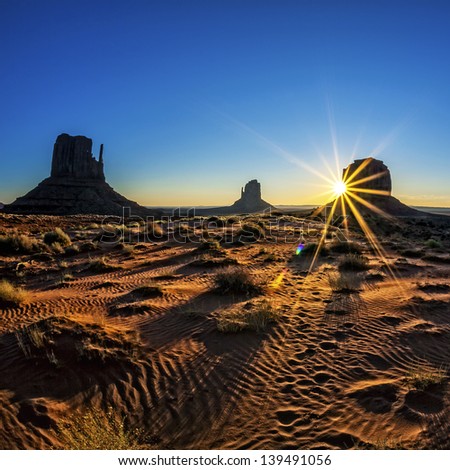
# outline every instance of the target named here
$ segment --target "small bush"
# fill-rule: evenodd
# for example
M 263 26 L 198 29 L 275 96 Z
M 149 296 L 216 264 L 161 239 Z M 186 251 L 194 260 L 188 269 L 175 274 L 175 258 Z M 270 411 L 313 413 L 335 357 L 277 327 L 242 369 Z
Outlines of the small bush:
M 229 266 L 238 264 L 238 261 L 234 258 L 229 257 L 227 256 L 223 256 L 220 252 L 218 256 L 214 256 L 210 253 L 206 253 L 199 256 L 190 263 L 191 266 L 208 267 Z
M 250 272 L 243 268 L 239 267 L 229 267 L 221 270 L 216 276 L 215 281 L 217 289 L 220 293 L 227 294 L 231 293 L 234 294 L 245 294 L 243 295 L 259 294 L 263 291 L 262 287 L 255 281 Z
M 425 242 L 427 243 L 425 243 L 428 248 L 433 249 L 441 248 L 442 246 L 442 245 L 439 241 L 432 239 L 430 239 Z
M 94 251 L 98 249 L 98 245 L 94 242 L 90 241 L 82 243 L 79 247 L 79 251 L 82 253 L 90 252 Z
M 17 306 L 24 302 L 27 298 L 27 293 L 24 289 L 13 286 L 9 281 L 5 280 L 0 280 L 0 304 Z
M 361 271 L 368 270 L 370 266 L 367 258 L 361 255 L 351 253 L 344 256 L 343 260 L 339 264 L 339 270 L 357 271 Z
M 160 297 L 164 295 L 164 291 L 163 290 L 160 286 L 156 285 L 149 284 L 149 285 L 139 287 L 133 290 L 132 293 L 133 294 L 144 297 Z
M 336 274 L 329 274 L 328 279 L 329 285 L 332 291 L 336 293 L 351 293 L 359 291 L 361 286 L 361 280 L 357 274 L 349 272 L 343 272 Z
M 119 269 L 119 267 L 111 264 L 108 261 L 105 257 L 104 257 L 91 261 L 89 265 L 89 269 L 97 273 L 101 273 L 110 272 Z
M 240 230 L 237 235 L 239 241 L 246 243 L 252 243 L 264 239 L 265 233 L 264 229 L 260 226 L 256 224 L 252 223 L 245 223 Z
M 354 242 L 346 241 L 336 241 L 332 243 L 329 246 L 330 251 L 335 252 L 333 253 L 355 254 L 361 254 L 363 250 L 362 249 L 361 245 L 358 244 Z
M 115 410 L 111 407 L 106 412 L 99 408 L 92 408 L 88 410 L 83 414 L 73 414 L 62 420 L 58 423 L 56 433 L 58 438 L 64 450 L 135 450 L 140 448 L 141 434 L 136 430 L 128 430 L 125 424 L 125 420 L 119 416 Z
M 62 229 L 58 227 L 53 231 L 45 233 L 44 238 L 44 243 L 49 246 L 51 246 L 56 243 L 63 247 L 69 246 L 71 244 L 71 240 L 68 234 L 65 233 Z
M 80 249 L 76 246 L 74 245 L 70 245 L 72 246 L 69 246 L 64 249 L 64 254 L 67 256 L 74 256 L 80 253 Z
M 409 387 L 416 390 L 423 391 L 433 386 L 443 384 L 447 380 L 447 376 L 448 372 L 443 366 L 438 369 L 434 368 L 423 368 L 417 367 L 406 374 L 405 381 Z
M 7 235 L 0 236 L 0 255 L 21 254 L 30 254 L 39 251 L 39 243 L 29 237 L 25 235 L 19 234 L 18 232 L 14 232 Z
M 229 333 L 238 332 L 243 330 L 247 330 L 259 332 L 267 330 L 268 327 L 279 320 L 279 312 L 274 308 L 272 304 L 266 301 L 262 301 L 255 305 L 249 305 L 239 312 L 230 312 L 222 313 L 217 319 L 217 328 L 219 332 Z
M 302 250 L 301 249 L 301 254 L 306 255 L 311 255 L 315 254 L 319 247 L 319 243 L 313 242 L 306 244 Z M 328 248 L 323 243 L 320 247 L 319 251 L 319 255 L 327 255 L 329 252 Z
M 146 227 L 146 234 L 145 232 L 146 237 L 150 240 L 161 239 L 164 235 L 164 231 L 161 225 L 155 222 L 149 222 Z

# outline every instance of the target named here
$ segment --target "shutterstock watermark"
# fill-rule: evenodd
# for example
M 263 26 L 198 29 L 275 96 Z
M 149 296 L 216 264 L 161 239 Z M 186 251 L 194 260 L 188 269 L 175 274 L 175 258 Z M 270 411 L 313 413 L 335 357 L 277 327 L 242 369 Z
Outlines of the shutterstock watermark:
M 173 210 L 171 214 L 166 214 L 159 217 L 151 216 L 143 217 L 132 213 L 130 208 L 124 206 L 122 216 L 109 216 L 104 218 L 101 224 L 101 231 L 97 239 L 104 244 L 130 243 L 171 242 L 183 244 L 188 243 L 201 244 L 215 239 L 218 243 L 231 244 L 246 244 L 261 241 L 274 244 L 285 243 L 305 243 L 310 239 L 323 236 L 341 241 L 348 241 L 345 225 L 348 217 L 340 215 L 330 218 L 325 208 L 322 214 L 300 218 L 277 212 L 267 211 L 259 214 L 229 215 L 221 216 L 197 214 L 195 208 L 190 209 L 183 214 L 180 209 Z

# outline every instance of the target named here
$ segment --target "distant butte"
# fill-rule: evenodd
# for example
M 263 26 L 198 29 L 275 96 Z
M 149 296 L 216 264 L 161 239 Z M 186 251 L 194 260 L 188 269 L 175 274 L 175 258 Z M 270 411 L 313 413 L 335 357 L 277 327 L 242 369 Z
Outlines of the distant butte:
M 114 215 L 122 216 L 124 208 L 129 208 L 132 215 L 152 215 L 149 210 L 117 193 L 106 182 L 104 173 L 103 150 L 103 143 L 100 148 L 99 161 L 92 155 L 92 139 L 82 136 L 71 136 L 65 133 L 58 136 L 54 145 L 51 172 L 51 176 L 42 181 L 38 186 L 24 196 L 20 197 L 10 205 L 5 206 L 4 210 L 11 213 L 64 215 L 87 214 Z
M 276 208 L 269 203 L 263 200 L 261 196 L 261 184 L 255 179 L 248 182 L 245 186 L 245 188 L 241 188 L 241 197 L 230 206 L 219 207 L 208 209 L 200 209 L 195 212 L 201 214 L 227 215 L 229 214 L 256 213 L 271 210 L 276 210 Z

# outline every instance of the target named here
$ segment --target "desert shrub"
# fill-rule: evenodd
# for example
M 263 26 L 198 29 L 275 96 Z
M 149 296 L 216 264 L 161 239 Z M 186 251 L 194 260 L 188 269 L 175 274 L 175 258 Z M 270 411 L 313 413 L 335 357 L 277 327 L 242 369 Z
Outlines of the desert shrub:
M 216 318 L 218 331 L 226 333 L 230 333 L 245 330 L 249 330 L 259 332 L 267 330 L 268 327 L 279 320 L 279 311 L 274 308 L 272 304 L 266 301 L 262 301 L 255 305 L 246 305 L 242 310 L 238 311 L 223 312 Z
M 57 425 L 56 433 L 61 445 L 64 450 L 135 450 L 140 448 L 141 435 L 138 430 L 128 430 L 125 424 L 125 420 L 118 415 L 117 411 L 110 407 L 106 412 L 99 408 L 92 408 L 83 413 L 69 415 L 67 418 L 61 420 Z
M 190 263 L 191 266 L 208 267 L 229 266 L 238 264 L 238 261 L 234 258 L 233 258 L 227 256 L 223 256 L 221 252 L 215 256 L 210 253 L 206 253 L 199 256 Z
M 264 239 L 265 235 L 265 230 L 260 226 L 254 223 L 245 223 L 239 231 L 237 235 L 239 241 L 246 243 L 250 243 L 258 241 Z
M 118 362 L 131 362 L 140 355 L 140 345 L 139 338 L 136 333 L 120 326 L 105 325 L 104 316 L 85 315 L 68 317 L 62 316 L 52 316 L 31 324 L 16 331 L 16 340 L 25 357 L 42 360 L 57 367 L 72 366 L 77 363 L 114 364 Z
M 163 237 L 164 235 L 164 231 L 162 227 L 159 223 L 155 222 L 149 222 L 146 227 L 146 237 L 151 240 L 164 238 Z
M 263 290 L 260 284 L 254 279 L 249 271 L 241 267 L 226 267 L 216 274 L 215 281 L 217 289 L 220 293 L 227 294 L 231 293 L 234 294 L 243 294 L 247 295 L 254 294 L 260 294 Z
M 102 273 L 114 271 L 118 269 L 119 269 L 119 267 L 115 265 L 110 264 L 106 257 L 102 257 L 91 261 L 89 264 L 89 269 L 94 272 L 98 273 Z
M 67 256 L 74 256 L 80 253 L 80 248 L 74 245 L 72 245 L 67 247 L 64 250 L 64 254 Z
M 361 280 L 357 273 L 349 272 L 340 272 L 342 273 L 330 274 L 328 276 L 328 282 L 330 287 L 333 292 L 338 293 L 350 293 L 359 291 L 361 286 Z
M 48 232 L 44 234 L 44 243 L 49 246 L 50 246 L 56 243 L 63 247 L 68 246 L 71 244 L 71 240 L 69 235 L 62 230 L 61 228 L 57 227 L 54 231 Z
M 201 243 L 198 248 L 199 251 L 205 251 L 203 250 L 214 251 L 222 251 L 222 248 L 219 241 L 215 239 L 207 239 Z
M 4 279 L 0 281 L 0 304 L 17 306 L 24 302 L 27 298 L 27 293 L 24 289 L 16 287 L 6 280 Z
M 164 295 L 164 293 L 163 289 L 159 286 L 155 284 L 150 284 L 148 285 L 139 287 L 135 289 L 131 292 L 132 294 L 144 297 L 160 297 Z
M 55 254 L 61 254 L 65 253 L 65 250 L 61 244 L 57 242 L 55 242 L 50 245 L 50 247 L 51 251 Z
M 28 254 L 33 253 L 39 250 L 39 243 L 29 237 L 25 235 L 20 234 L 17 232 L 13 232 L 13 233 L 5 235 L 0 236 L 0 255 L 19 254 Z
M 358 254 L 350 253 L 351 254 L 346 254 L 339 264 L 339 270 L 357 271 L 361 271 L 368 270 L 370 266 L 369 265 L 368 259 L 364 256 Z
M 79 251 L 82 253 L 90 252 L 94 251 L 98 249 L 98 245 L 94 242 L 90 241 L 89 241 L 82 243 L 79 247 Z
M 319 249 L 319 254 L 322 255 L 327 255 L 329 252 L 328 248 L 324 244 L 320 245 L 320 249 L 319 247 L 319 243 L 313 242 L 306 244 L 302 250 L 301 249 L 301 254 L 306 255 L 310 255 L 315 254 L 318 249 Z
M 212 216 L 207 219 L 203 221 L 203 227 L 206 228 L 212 229 L 213 228 L 222 228 L 226 225 L 226 221 L 223 219 L 219 217 L 215 216 Z
M 417 367 L 417 368 L 410 370 L 406 375 L 405 380 L 408 386 L 413 389 L 423 391 L 435 385 L 439 385 L 445 383 L 447 380 L 448 371 L 444 367 L 436 368 Z
M 442 244 L 438 241 L 434 239 L 428 239 L 425 244 L 428 248 L 433 249 L 441 248 L 442 246 Z
M 329 248 L 331 252 L 337 253 L 352 254 L 350 253 L 357 254 L 361 254 L 363 250 L 361 246 L 357 243 L 349 241 L 341 241 L 337 240 L 329 245 Z

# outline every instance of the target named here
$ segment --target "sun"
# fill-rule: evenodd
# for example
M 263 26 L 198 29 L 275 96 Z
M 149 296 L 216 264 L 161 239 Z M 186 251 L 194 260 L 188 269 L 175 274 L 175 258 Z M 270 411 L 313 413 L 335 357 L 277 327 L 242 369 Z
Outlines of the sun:
M 346 193 L 347 189 L 346 183 L 345 182 L 341 180 L 342 181 L 337 181 L 334 183 L 333 190 L 336 197 L 339 197 Z

